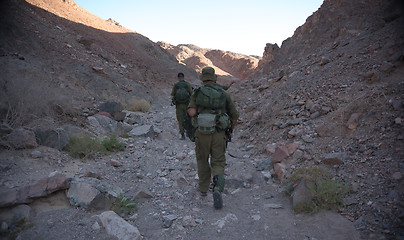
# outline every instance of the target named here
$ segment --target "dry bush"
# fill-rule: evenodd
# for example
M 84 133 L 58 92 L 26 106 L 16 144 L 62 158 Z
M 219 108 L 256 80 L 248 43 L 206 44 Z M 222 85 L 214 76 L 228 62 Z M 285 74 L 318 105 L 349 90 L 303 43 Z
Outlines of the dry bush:
M 13 79 L 12 81 L 4 80 L 1 83 L 0 94 L 1 96 L 0 101 L 7 106 L 6 112 L 1 114 L 1 121 L 9 124 L 12 128 L 16 128 L 24 126 L 35 127 L 38 125 L 43 125 L 50 126 L 57 120 L 62 120 L 77 114 L 71 105 L 71 101 L 63 95 L 59 89 L 52 88 L 46 85 L 46 83 L 35 82 L 25 79 Z
M 146 112 L 150 111 L 151 107 L 151 103 L 148 101 L 144 99 L 132 99 L 128 101 L 125 108 L 126 109 L 130 111 L 137 112 Z
M 312 197 L 312 199 L 308 201 L 301 202 L 294 207 L 294 211 L 297 213 L 313 213 L 324 210 L 332 210 L 337 209 L 343 206 L 343 200 L 347 194 L 350 190 L 350 186 L 347 185 L 341 181 L 333 178 L 333 176 L 327 169 L 314 167 L 312 168 L 299 168 L 289 179 L 290 183 L 289 187 L 292 186 L 296 186 L 301 179 L 304 179 L 307 184 L 310 193 Z M 286 191 L 290 191 L 290 189 Z

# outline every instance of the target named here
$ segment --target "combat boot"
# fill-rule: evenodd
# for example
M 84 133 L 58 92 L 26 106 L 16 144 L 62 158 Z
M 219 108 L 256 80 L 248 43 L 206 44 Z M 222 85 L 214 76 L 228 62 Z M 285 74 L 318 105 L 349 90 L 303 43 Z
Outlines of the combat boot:
M 225 175 L 215 175 L 213 178 L 213 186 L 214 184 L 213 190 L 213 194 L 214 208 L 217 209 L 221 209 L 223 206 L 223 200 L 221 194 L 224 190 L 225 181 L 224 176 Z
M 181 140 L 185 140 L 185 136 L 183 132 L 181 135 L 180 141 Z

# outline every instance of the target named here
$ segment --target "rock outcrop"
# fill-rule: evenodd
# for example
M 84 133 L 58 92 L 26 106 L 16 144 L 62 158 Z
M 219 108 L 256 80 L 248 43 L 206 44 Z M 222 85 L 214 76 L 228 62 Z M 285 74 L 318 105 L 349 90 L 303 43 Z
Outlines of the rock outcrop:
M 245 79 L 255 72 L 258 65 L 259 58 L 255 56 L 251 56 L 215 49 L 203 49 L 191 44 L 181 44 L 176 46 L 163 42 L 158 42 L 162 48 L 167 50 L 176 57 L 179 62 L 199 72 L 206 66 L 210 66 L 215 68 L 216 74 L 224 76 L 229 76 L 241 79 Z

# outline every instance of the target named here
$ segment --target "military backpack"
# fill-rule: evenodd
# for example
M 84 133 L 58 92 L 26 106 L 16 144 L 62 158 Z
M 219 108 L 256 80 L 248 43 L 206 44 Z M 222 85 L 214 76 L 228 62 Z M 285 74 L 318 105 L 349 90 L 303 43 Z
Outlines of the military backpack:
M 196 97 L 196 105 L 200 106 L 204 108 L 215 109 L 220 109 L 225 108 L 226 104 L 226 97 L 224 93 L 223 94 L 223 90 L 217 87 L 209 86 L 202 86 L 198 88 L 198 91 Z
M 210 86 L 200 86 L 196 92 L 195 102 L 198 107 L 201 111 L 198 113 L 196 126 L 198 131 L 203 134 L 210 134 L 214 133 L 217 129 L 224 130 L 230 127 L 231 123 L 230 118 L 226 113 L 221 111 L 226 108 L 227 100 L 223 90 L 221 88 Z
M 188 83 L 184 81 L 180 81 L 175 84 L 175 89 L 176 87 L 174 98 L 176 103 L 185 104 L 189 102 L 190 96 L 188 89 L 189 88 Z

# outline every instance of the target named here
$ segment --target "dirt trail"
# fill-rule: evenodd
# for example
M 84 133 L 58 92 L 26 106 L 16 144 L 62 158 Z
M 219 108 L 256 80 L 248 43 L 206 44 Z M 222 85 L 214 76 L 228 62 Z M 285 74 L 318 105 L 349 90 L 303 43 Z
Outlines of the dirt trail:
M 175 118 L 175 107 L 168 106 L 144 116 L 146 123 L 153 123 L 154 127 L 161 132 L 158 138 L 153 140 L 144 138 L 128 139 L 126 151 L 97 159 L 96 161 L 72 159 L 63 153 L 62 156 L 55 156 L 56 152 L 41 150 L 49 154 L 43 159 L 31 159 L 26 153 L 17 158 L 9 173 L 15 177 L 2 176 L 6 183 L 17 185 L 24 184 L 21 179 L 28 179 L 26 173 L 31 173 L 29 178 L 38 178 L 46 176 L 51 172 L 58 171 L 69 177 L 79 177 L 90 171 L 100 174 L 103 181 L 123 189 L 125 196 L 132 197 L 140 190 L 148 192 L 154 197 L 137 203 L 138 211 L 125 219 L 138 228 L 144 239 L 294 239 L 298 240 L 309 239 L 359 239 L 359 233 L 354 229 L 353 224 L 338 214 L 329 212 L 312 215 L 293 215 L 289 198 L 283 192 L 282 187 L 276 180 L 265 178 L 262 172 L 257 171 L 253 163 L 261 161 L 256 156 L 252 159 L 240 140 L 236 128 L 233 141 L 228 146 L 226 174 L 227 182 L 224 198 L 224 207 L 220 210 L 214 210 L 211 192 L 207 197 L 201 197 L 197 191 L 196 166 L 194 143 L 188 140 L 184 141 L 179 139 Z M 35 215 L 32 222 L 32 226 L 21 233 L 19 239 L 115 239 L 102 229 L 97 230 L 94 225 L 98 213 L 70 207 L 63 193 L 58 193 L 49 198 L 36 201 L 31 207 Z M 176 219 L 170 227 L 165 227 L 163 216 L 175 215 Z M 108 163 L 112 158 L 119 161 L 124 165 L 117 168 Z M 20 179 L 13 184 L 12 179 Z

